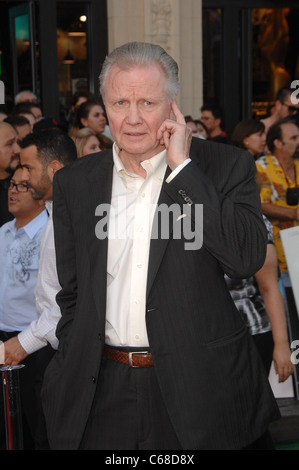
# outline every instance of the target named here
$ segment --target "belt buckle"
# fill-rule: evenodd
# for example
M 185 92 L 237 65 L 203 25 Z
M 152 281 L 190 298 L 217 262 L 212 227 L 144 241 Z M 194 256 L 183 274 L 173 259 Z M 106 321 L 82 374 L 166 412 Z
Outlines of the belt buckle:
M 146 354 L 149 352 L 147 351 L 139 351 L 137 352 L 130 352 L 128 353 L 129 363 L 130 367 L 135 368 L 139 368 L 139 366 L 137 366 L 133 365 L 133 355 L 137 354 L 141 355 L 139 354 Z

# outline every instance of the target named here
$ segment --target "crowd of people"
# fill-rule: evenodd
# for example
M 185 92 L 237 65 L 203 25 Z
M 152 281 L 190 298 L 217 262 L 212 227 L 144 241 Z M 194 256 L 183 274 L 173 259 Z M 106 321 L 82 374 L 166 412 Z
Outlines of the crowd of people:
M 151 67 L 147 68 L 138 55 L 136 43 L 127 56 L 112 54 L 102 75 L 101 102 L 90 92 L 79 90 L 73 97 L 66 131 L 53 118 L 45 116 L 36 96 L 28 91 L 16 95 L 13 113 L 0 115 L 0 338 L 4 345 L 4 364 L 25 364 L 20 374 L 25 449 L 70 448 L 131 448 L 133 440 L 132 412 L 136 405 L 131 396 L 130 381 L 115 357 L 115 347 L 119 356 L 144 354 L 149 375 L 137 379 L 139 388 L 149 388 L 151 406 L 145 424 L 154 429 L 154 421 L 159 423 L 147 445 L 174 449 L 207 447 L 245 448 L 265 434 L 270 417 L 279 415 L 263 375 L 267 378 L 273 360 L 279 382 L 284 382 L 293 372 L 282 286 L 292 286 L 279 234 L 281 230 L 299 225 L 299 200 L 289 191 L 299 187 L 299 108 L 291 102 L 292 89 L 283 89 L 278 94 L 269 116 L 264 119 L 251 118 L 238 123 L 232 133 L 226 133 L 219 107 L 205 104 L 198 119 L 182 115 L 173 100 L 165 100 L 163 86 L 166 68 L 150 50 L 142 51 Z M 149 241 L 123 240 L 121 244 L 109 242 L 107 268 L 101 246 L 92 240 L 95 205 L 87 206 L 93 196 L 97 204 L 108 201 L 101 188 L 107 188 L 113 163 L 116 170 L 113 175 L 112 202 L 125 193 L 130 205 L 127 225 L 140 224 L 139 231 L 150 231 L 148 205 L 157 203 L 162 183 L 170 201 L 204 203 L 204 246 L 193 260 L 174 239 L 156 268 L 149 303 L 145 299 L 147 277 L 142 273 L 142 266 L 152 266 L 154 256 L 149 251 Z M 212 423 L 206 434 L 201 431 L 198 414 L 204 412 L 206 398 Z M 0 449 L 6 449 L 2 390 L 0 386 Z M 250 343 L 247 347 L 242 324 L 255 343 L 264 368 L 262 372 Z M 71 386 L 73 380 L 84 383 L 88 374 L 92 378 L 90 387 L 96 387 L 96 393 Z M 107 317 L 100 327 L 96 311 L 104 309 L 105 288 L 107 292 Z M 199 377 L 201 368 L 190 370 L 195 347 L 205 377 Z M 205 363 L 215 365 L 213 353 L 219 364 L 212 380 Z M 158 98 L 159 106 L 148 101 L 136 104 L 137 96 Z M 231 413 L 227 421 L 244 420 L 242 433 L 237 424 L 227 426 L 225 413 Z M 147 325 L 139 320 L 145 305 L 150 319 Z M 234 349 L 232 344 L 236 330 L 243 345 Z M 46 404 L 42 405 L 41 392 L 46 370 L 47 380 L 43 393 Z M 178 369 L 170 360 L 175 346 Z M 92 334 L 104 337 L 104 350 Z M 126 118 L 125 132 L 120 126 L 121 112 Z M 60 374 L 60 362 L 65 356 L 64 378 Z M 236 318 L 230 299 L 238 311 L 241 322 Z M 97 262 L 108 272 L 108 283 Z M 269 435 L 259 445 L 269 447 Z M 226 386 L 231 397 L 217 390 Z M 100 298 L 94 300 L 93 283 Z M 182 420 L 174 416 L 182 407 Z M 113 103 L 115 88 L 121 93 Z M 91 404 L 87 412 L 80 401 Z M 127 102 L 135 109 L 127 114 Z M 60 379 L 56 389 L 52 376 Z M 172 334 L 163 338 L 170 325 Z M 96 283 L 90 273 L 97 270 Z M 223 335 L 227 338 L 222 345 L 218 340 Z M 120 395 L 126 395 L 126 401 L 118 401 Z M 245 149 L 251 157 L 244 161 Z M 259 196 L 263 218 L 257 203 Z M 125 319 L 117 319 L 120 310 Z M 142 121 L 149 123 L 146 132 Z M 94 153 L 102 158 L 86 156 Z
M 222 115 L 220 109 L 214 106 L 202 106 L 201 120 L 193 120 L 191 116 L 185 116 L 186 124 L 193 128 L 193 135 L 202 138 L 207 138 L 200 130 L 195 131 L 198 122 L 201 127 L 205 124 L 209 139 L 236 146 L 249 152 L 256 163 L 257 172 L 256 180 L 260 193 L 262 211 L 268 231 L 268 250 L 272 252 L 266 258 L 264 267 L 254 276 L 249 279 L 237 280 L 226 277 L 227 284 L 240 312 L 244 317 L 258 345 L 261 355 L 264 359 L 268 373 L 273 359 L 276 371 L 279 376 L 279 381 L 284 381 L 290 374 L 293 369 L 291 364 L 286 321 L 284 288 L 292 287 L 280 234 L 281 230 L 297 226 L 299 222 L 299 196 L 297 190 L 299 183 L 298 171 L 299 159 L 299 104 L 292 102 L 291 98 L 294 91 L 291 87 L 285 87 L 278 92 L 268 116 L 259 119 L 255 117 L 243 120 L 237 124 L 229 136 L 222 128 Z M 259 335 L 270 331 L 268 344 L 265 335 L 260 342 Z M 293 198 L 289 195 L 291 189 L 295 190 Z M 267 288 L 263 283 L 269 283 Z
M 240 312 L 244 317 L 253 336 L 269 373 L 272 361 L 281 382 L 288 378 L 293 368 L 290 362 L 290 354 L 286 321 L 284 288 L 292 287 L 280 234 L 281 230 L 297 226 L 299 221 L 299 194 L 295 191 L 299 184 L 298 172 L 299 168 L 299 104 L 293 103 L 291 97 L 294 90 L 289 87 L 279 90 L 269 115 L 260 119 L 253 117 L 242 121 L 237 124 L 229 137 L 221 128 L 222 116 L 220 110 L 212 106 L 203 106 L 201 120 L 194 120 L 189 116 L 185 116 L 187 125 L 192 122 L 194 136 L 205 138 L 199 130 L 195 133 L 196 125 L 199 121 L 201 127 L 206 122 L 209 139 L 236 146 L 249 152 L 255 160 L 257 169 L 256 181 L 260 191 L 262 211 L 268 231 L 268 251 L 264 267 L 250 279 L 232 279 L 226 276 L 227 284 Z M 287 196 L 293 188 L 295 192 L 293 198 Z M 268 338 L 263 334 L 268 332 Z

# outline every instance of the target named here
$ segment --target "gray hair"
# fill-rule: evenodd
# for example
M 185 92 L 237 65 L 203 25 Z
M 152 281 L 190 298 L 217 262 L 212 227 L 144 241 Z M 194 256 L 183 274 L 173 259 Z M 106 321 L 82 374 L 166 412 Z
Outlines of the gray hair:
M 24 94 L 30 94 L 35 101 L 37 102 L 38 100 L 37 96 L 30 90 L 24 90 L 20 92 L 15 96 L 15 104 L 18 104 L 22 98 Z
M 180 88 L 178 74 L 178 66 L 175 60 L 160 46 L 152 44 L 140 42 L 131 42 L 115 49 L 111 54 L 107 56 L 104 62 L 101 73 L 99 77 L 100 81 L 100 94 L 105 102 L 105 86 L 107 77 L 112 67 L 116 65 L 122 69 L 126 70 L 133 66 L 147 66 L 150 64 L 155 63 L 159 64 L 167 79 L 166 92 L 171 103 L 173 101 L 178 93 Z

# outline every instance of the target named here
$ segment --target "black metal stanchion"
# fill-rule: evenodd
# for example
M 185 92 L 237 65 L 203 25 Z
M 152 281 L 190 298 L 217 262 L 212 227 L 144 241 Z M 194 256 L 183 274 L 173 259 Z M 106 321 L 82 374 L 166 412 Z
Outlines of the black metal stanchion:
M 19 370 L 25 366 L 21 364 L 14 366 L 4 366 L 0 368 L 2 374 L 3 392 L 4 402 L 5 418 L 6 436 L 7 450 L 23 450 L 23 443 L 22 420 L 20 392 L 19 377 Z

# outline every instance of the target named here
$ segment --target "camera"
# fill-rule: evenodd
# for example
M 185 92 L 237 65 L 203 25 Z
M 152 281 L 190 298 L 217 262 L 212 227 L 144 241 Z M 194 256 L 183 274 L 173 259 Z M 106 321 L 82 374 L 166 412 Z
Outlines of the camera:
M 299 204 L 299 187 L 295 187 L 297 188 L 288 188 L 286 195 L 287 200 L 287 204 L 291 206 L 294 206 Z

